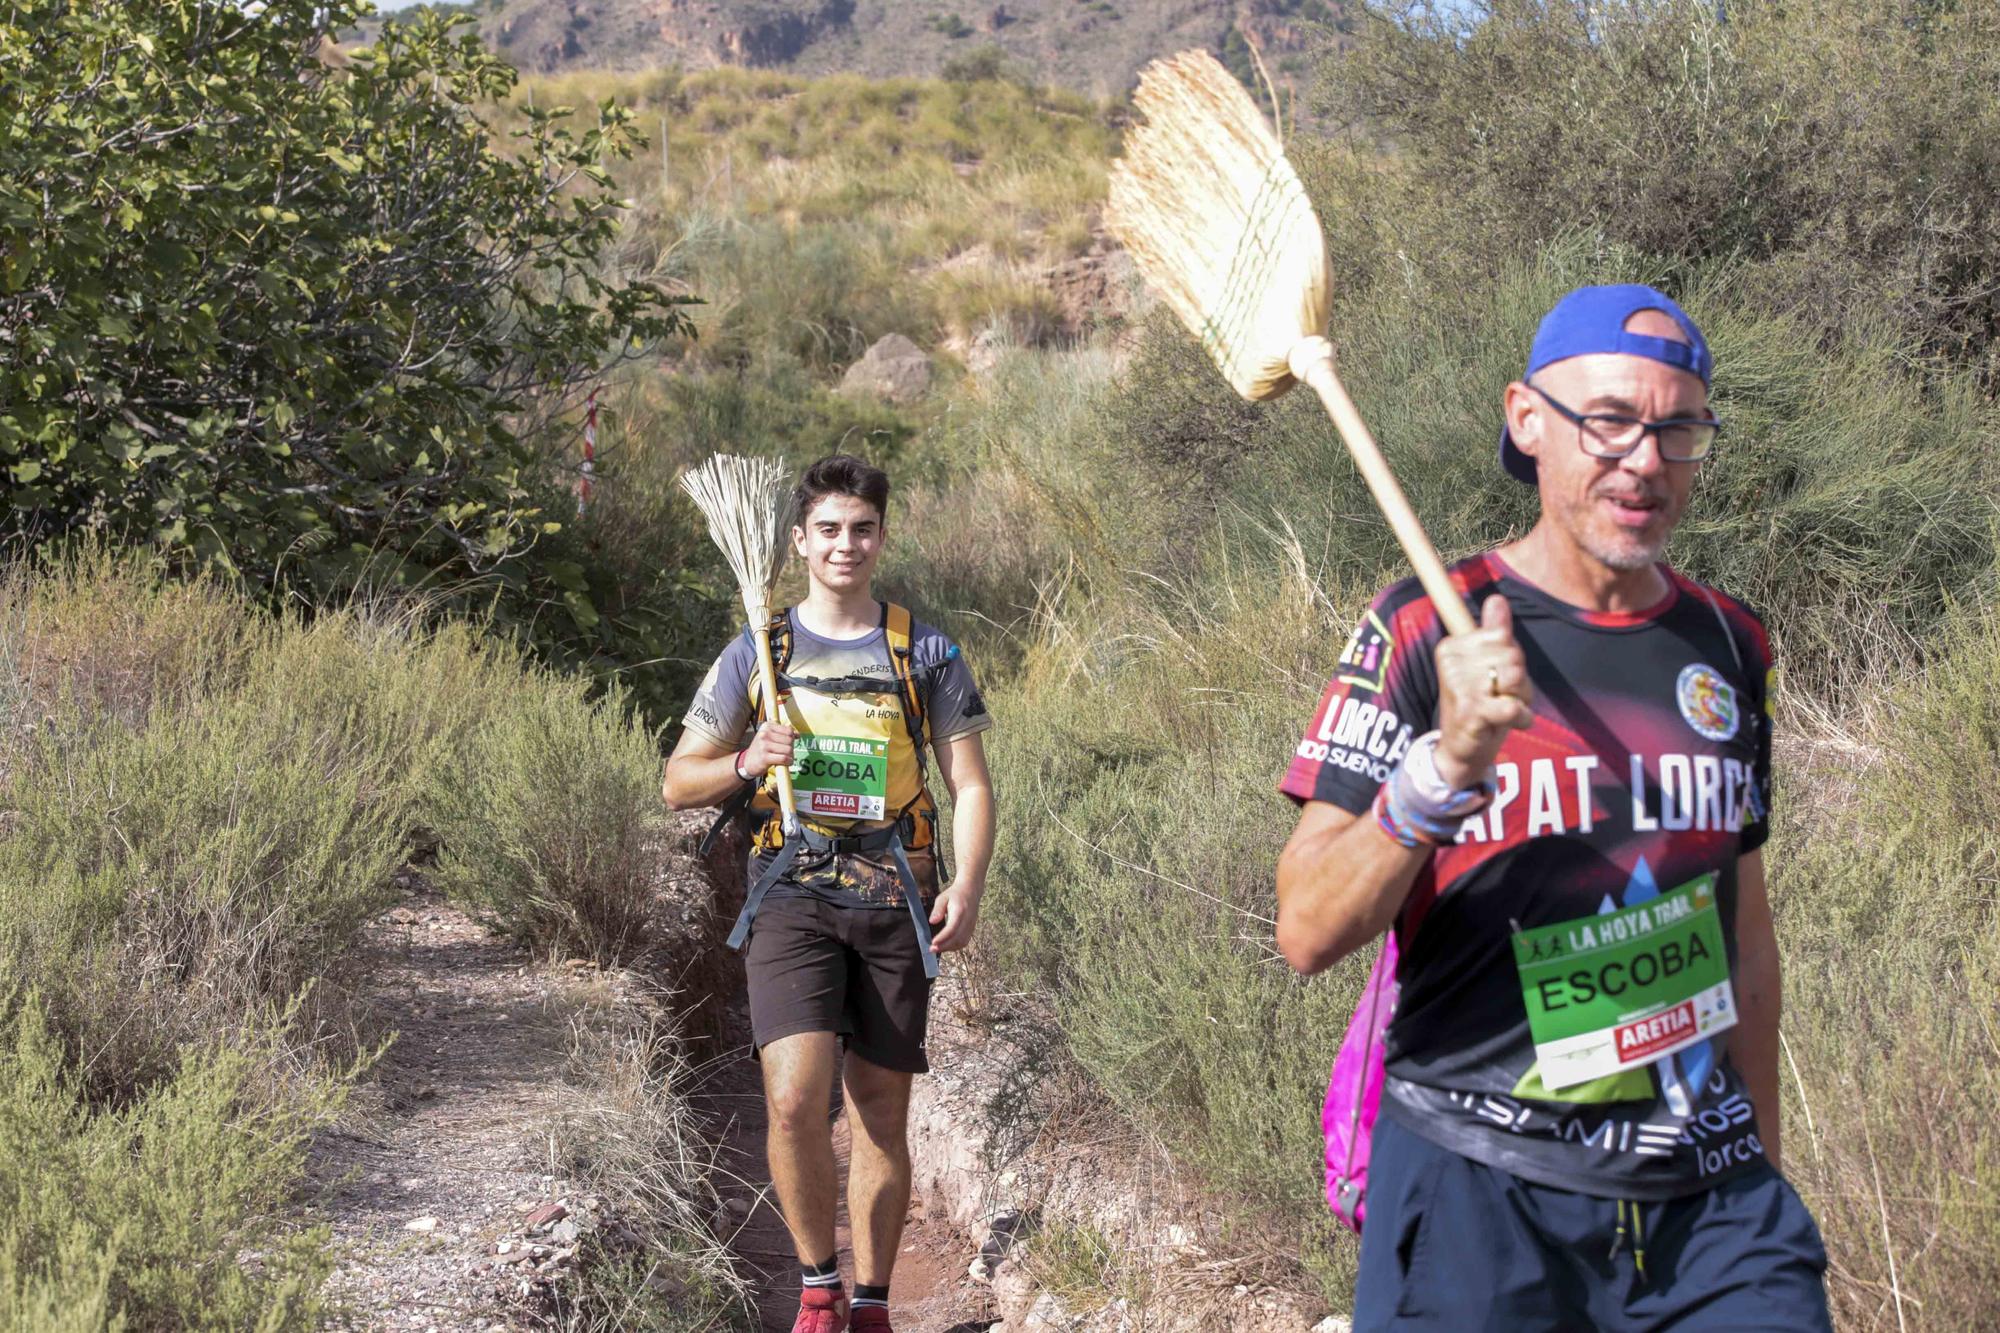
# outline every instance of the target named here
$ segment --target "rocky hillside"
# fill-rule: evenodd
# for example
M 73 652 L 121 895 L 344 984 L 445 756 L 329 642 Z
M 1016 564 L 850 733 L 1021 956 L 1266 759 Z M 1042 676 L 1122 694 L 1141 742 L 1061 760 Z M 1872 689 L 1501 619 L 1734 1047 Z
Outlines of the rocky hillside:
M 692 70 L 726 64 L 789 70 L 807 74 L 850 72 L 878 77 L 939 74 L 954 61 L 995 48 L 1032 78 L 1094 95 L 1116 94 L 1129 86 L 1141 66 L 1155 56 L 1194 46 L 1208 47 L 1247 75 L 1251 42 L 1262 50 L 1276 77 L 1291 83 L 1304 72 L 1309 51 L 1340 36 L 1348 20 L 1349 0 L 473 0 L 449 7 L 475 13 L 487 41 L 526 71 L 545 72 L 574 67 L 633 68 L 673 65 Z

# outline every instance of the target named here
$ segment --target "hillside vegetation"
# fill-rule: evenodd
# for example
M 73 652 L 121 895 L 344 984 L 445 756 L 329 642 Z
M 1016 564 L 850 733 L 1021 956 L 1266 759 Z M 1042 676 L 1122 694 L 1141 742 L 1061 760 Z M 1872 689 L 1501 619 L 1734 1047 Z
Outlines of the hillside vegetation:
M 622 266 L 703 301 L 687 309 L 696 337 L 666 346 L 658 359 L 620 369 L 601 394 L 600 487 L 577 528 L 624 591 L 602 602 L 611 618 L 657 601 L 669 576 L 696 590 L 715 570 L 673 479 L 679 468 L 716 450 L 765 450 L 799 462 L 845 447 L 891 463 L 931 452 L 924 435 L 949 421 L 970 344 L 983 333 L 1002 347 L 1058 345 L 1090 331 L 1090 317 L 1060 303 L 1049 284 L 1054 268 L 1095 263 L 1104 247 L 1096 221 L 1114 135 L 1104 108 L 1074 96 L 1005 79 L 871 81 L 847 75 L 812 81 L 775 73 L 720 69 L 697 74 L 579 74 L 527 80 L 511 112 L 616 99 L 656 141 L 617 168 L 616 183 L 634 203 L 620 252 Z M 879 337 L 900 332 L 937 354 L 938 393 L 900 406 L 836 392 L 840 373 Z M 672 651 L 683 662 L 650 669 L 652 681 L 687 681 L 724 630 L 718 619 Z M 676 716 L 685 698 L 658 684 L 640 692 L 657 722 Z
M 540 73 L 599 68 L 638 70 L 667 66 L 699 71 L 721 65 L 779 70 L 811 77 L 844 72 L 874 78 L 934 77 L 969 59 L 999 59 L 1032 71 L 1037 80 L 1096 97 L 1118 96 L 1130 88 L 1140 67 L 1158 54 L 1196 47 L 1213 50 L 1247 78 L 1251 72 L 1250 42 L 1258 45 L 1287 95 L 1298 95 L 1315 46 L 1339 39 L 1355 6 L 1345 0 L 940 0 L 929 3 L 893 3 L 888 0 L 715 0 L 662 4 L 655 0 L 463 0 L 429 7 L 472 16 L 488 46 L 524 70 Z M 357 35 L 364 41 L 380 28 L 379 20 L 364 24 Z

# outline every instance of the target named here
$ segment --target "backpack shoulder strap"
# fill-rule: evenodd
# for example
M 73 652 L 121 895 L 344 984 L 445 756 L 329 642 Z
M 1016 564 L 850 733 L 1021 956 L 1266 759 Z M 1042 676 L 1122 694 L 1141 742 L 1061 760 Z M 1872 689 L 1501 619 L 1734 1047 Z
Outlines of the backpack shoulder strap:
M 773 610 L 767 625 L 771 648 L 774 672 L 778 679 L 778 689 L 782 698 L 786 690 L 785 676 L 793 650 L 793 638 L 789 608 L 779 607 Z M 754 717 L 760 710 L 759 676 L 754 669 L 749 676 L 748 691 Z
M 775 670 L 781 674 L 787 669 L 793 649 L 793 637 L 789 607 L 777 607 L 772 613 L 768 626 Z
M 1734 631 L 1724 614 L 1713 592 L 1704 584 L 1693 584 L 1701 593 L 1717 623 L 1730 649 L 1739 673 L 1746 681 L 1750 680 L 1748 668 Z
M 885 606 L 884 630 L 899 689 L 905 721 L 921 766 L 930 738 L 930 727 L 924 692 L 917 684 L 913 659 L 912 616 L 906 607 L 888 602 Z

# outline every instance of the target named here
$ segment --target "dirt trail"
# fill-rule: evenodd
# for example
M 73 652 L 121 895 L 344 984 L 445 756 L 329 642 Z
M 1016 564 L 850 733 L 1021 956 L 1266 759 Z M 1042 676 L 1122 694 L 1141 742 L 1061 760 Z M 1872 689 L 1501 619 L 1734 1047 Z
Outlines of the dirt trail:
M 740 981 L 725 1034 L 727 1047 L 689 1097 L 714 1123 L 726 1173 L 721 1189 L 730 1215 L 741 1220 L 730 1244 L 756 1291 L 763 1333 L 789 1333 L 796 1312 L 799 1284 L 796 1258 L 789 1234 L 770 1191 L 765 1152 L 766 1121 L 759 1068 L 749 1057 L 749 1026 Z M 979 1333 L 996 1323 L 990 1293 L 966 1277 L 979 1243 L 943 1220 L 928 1217 L 920 1200 L 912 1204 L 891 1291 L 892 1314 L 898 1333 Z M 838 1212 L 837 1239 L 845 1278 L 851 1290 L 853 1274 L 850 1232 L 844 1199 Z M 836 1154 L 844 1181 L 848 1158 L 848 1130 L 844 1111 L 834 1124 Z
M 511 1263 L 495 1249 L 503 1241 L 517 1252 L 537 1208 L 562 1199 L 574 1212 L 584 1205 L 537 1155 L 540 1132 L 575 1092 L 569 1069 L 577 995 L 597 980 L 594 969 L 552 967 L 484 929 L 434 891 L 421 874 L 406 871 L 397 879 L 403 897 L 366 926 L 343 971 L 352 1017 L 364 1043 L 392 1042 L 371 1076 L 355 1089 L 343 1122 L 314 1143 L 306 1202 L 312 1215 L 329 1223 L 338 1266 L 326 1289 L 337 1310 L 331 1327 L 361 1330 L 521 1330 L 549 1328 L 542 1288 L 559 1245 L 540 1227 L 534 1259 Z M 790 1239 L 769 1190 L 760 1071 L 749 1055 L 749 1028 L 740 963 L 710 942 L 695 966 L 681 965 L 682 1003 L 694 1000 L 705 1059 L 685 1092 L 720 1144 L 719 1174 L 731 1249 L 756 1292 L 762 1329 L 790 1330 L 799 1283 Z M 991 1295 L 965 1275 L 978 1244 L 944 1220 L 927 1218 L 921 1202 L 913 1204 L 891 1295 L 898 1333 L 973 1333 L 993 1323 Z M 717 894 L 684 848 L 673 848 L 666 873 L 688 891 L 663 894 L 685 904 L 689 943 L 735 914 L 728 884 Z M 851 1283 L 852 1259 L 844 1204 L 837 1238 Z M 844 1174 L 848 1133 L 843 1114 L 835 1122 L 835 1142 Z
M 765 1151 L 766 1121 L 759 1066 L 750 1058 L 751 1038 L 743 964 L 734 954 L 718 954 L 722 964 L 709 973 L 713 990 L 728 993 L 717 1036 L 719 1053 L 705 1068 L 705 1077 L 690 1088 L 689 1098 L 706 1117 L 720 1152 L 720 1188 L 731 1216 L 739 1220 L 729 1245 L 755 1290 L 763 1333 L 789 1333 L 796 1312 L 799 1286 L 797 1258 L 771 1189 Z M 989 1290 L 967 1277 L 980 1243 L 944 1218 L 928 1216 L 920 1197 L 913 1200 L 891 1288 L 891 1313 L 898 1333 L 981 1333 L 998 1322 Z M 722 841 L 698 872 L 708 887 L 713 939 L 720 940 L 742 905 L 744 848 L 733 834 Z M 852 1290 L 853 1272 L 850 1235 L 843 1197 L 836 1219 L 843 1275 Z M 846 1178 L 848 1135 L 843 1111 L 834 1124 L 836 1155 L 843 1184 Z
M 405 901 L 368 924 L 353 962 L 355 1013 L 365 1036 L 397 1035 L 373 1077 L 356 1090 L 345 1124 L 316 1143 L 311 1177 L 322 1192 L 314 1202 L 331 1223 L 339 1265 L 328 1291 L 343 1311 L 332 1326 L 360 1329 L 493 1329 L 533 1327 L 518 1297 L 522 1276 L 493 1255 L 496 1241 L 523 1232 L 524 1209 L 548 1199 L 559 1183 L 536 1169 L 530 1137 L 559 1094 L 570 1034 L 559 1007 L 549 1002 L 560 982 L 516 947 L 491 935 L 426 887 L 420 876 L 404 876 Z

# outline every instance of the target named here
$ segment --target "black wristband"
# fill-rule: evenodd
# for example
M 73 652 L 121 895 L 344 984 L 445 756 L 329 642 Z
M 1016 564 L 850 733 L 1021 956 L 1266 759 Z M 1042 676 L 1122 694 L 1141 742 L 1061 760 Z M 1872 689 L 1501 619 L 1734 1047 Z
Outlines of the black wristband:
M 750 775 L 743 770 L 742 761 L 747 752 L 748 746 L 738 752 L 733 761 L 733 769 L 739 780 L 746 783 L 753 780 Z

